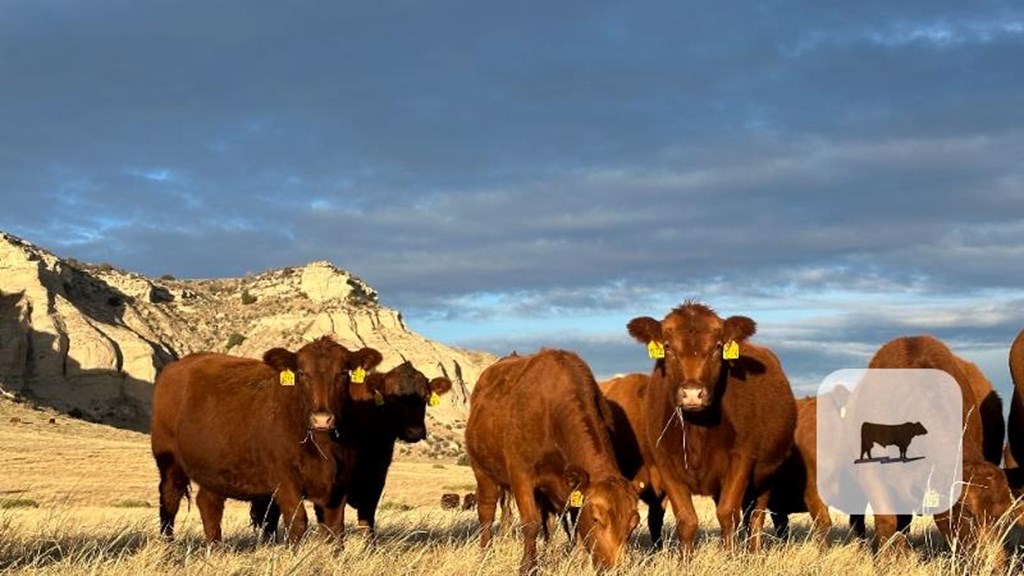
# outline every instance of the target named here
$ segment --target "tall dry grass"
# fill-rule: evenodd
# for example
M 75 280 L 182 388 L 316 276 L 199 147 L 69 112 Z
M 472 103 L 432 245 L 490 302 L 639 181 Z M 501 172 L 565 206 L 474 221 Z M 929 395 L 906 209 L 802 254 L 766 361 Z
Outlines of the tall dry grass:
M 374 542 L 351 530 L 343 548 L 312 533 L 297 546 L 259 543 L 248 525 L 245 507 L 236 504 L 225 514 L 225 541 L 211 549 L 202 539 L 201 525 L 194 509 L 180 516 L 178 539 L 167 543 L 157 536 L 156 509 L 85 508 L 53 509 L 14 509 L 0 511 L 0 570 L 19 573 L 71 575 L 100 574 L 135 576 L 142 574 L 288 574 L 318 576 L 329 574 L 354 575 L 407 574 L 509 574 L 517 571 L 522 549 L 521 541 L 514 535 L 501 536 L 485 551 L 478 547 L 478 529 L 474 512 L 446 511 L 431 507 L 407 511 L 385 511 L 380 515 L 378 537 Z M 922 575 L 1020 574 L 1024 569 L 1019 558 L 1012 556 L 1006 566 L 996 572 L 992 550 L 967 557 L 952 554 L 928 521 L 916 520 L 911 534 L 914 552 L 874 556 L 864 545 L 847 540 L 845 527 L 832 530 L 828 547 L 814 543 L 805 517 L 794 524 L 794 538 L 789 542 L 771 541 L 765 553 L 727 553 L 722 549 L 714 522 L 704 522 L 700 544 L 692 557 L 683 560 L 671 544 L 666 551 L 652 552 L 645 528 L 637 530 L 626 563 L 610 574 L 693 574 L 699 576 L 725 574 L 764 574 Z M 580 546 L 572 546 L 561 532 L 541 546 L 540 565 L 544 574 L 597 574 Z M 702 501 L 702 517 L 714 513 L 709 502 Z
M 249 526 L 246 505 L 229 502 L 225 515 L 223 544 L 212 549 L 205 544 L 197 511 L 184 505 L 178 519 L 178 539 L 169 543 L 158 538 L 156 500 L 157 476 L 147 436 L 65 418 L 61 415 L 0 401 L 0 572 L 61 575 L 236 574 L 356 575 L 425 574 L 509 574 L 517 572 L 523 544 L 514 536 L 501 536 L 486 551 L 479 548 L 475 512 L 441 510 L 437 504 L 443 492 L 465 492 L 474 486 L 470 469 L 450 462 L 396 462 L 389 477 L 375 543 L 352 531 L 343 549 L 312 535 L 295 547 L 282 544 L 259 544 Z M 667 550 L 653 553 L 644 522 L 634 535 L 626 564 L 610 574 L 690 574 L 705 576 L 724 574 L 965 575 L 993 573 L 995 549 L 969 555 L 951 553 L 929 519 L 917 519 L 912 526 L 912 554 L 874 556 L 865 546 L 849 541 L 845 527 L 832 529 L 828 548 L 812 542 L 807 514 L 794 516 L 791 542 L 770 541 L 765 552 L 728 554 L 721 549 L 713 506 L 709 499 L 699 499 L 700 541 L 694 556 L 682 560 L 674 550 L 674 525 L 670 520 L 665 527 L 669 542 Z M 584 552 L 559 532 L 541 548 L 540 567 L 545 574 L 596 574 Z M 1018 574 L 1024 572 L 1021 558 L 1013 555 L 999 573 Z M 834 517 L 845 526 L 845 518 Z

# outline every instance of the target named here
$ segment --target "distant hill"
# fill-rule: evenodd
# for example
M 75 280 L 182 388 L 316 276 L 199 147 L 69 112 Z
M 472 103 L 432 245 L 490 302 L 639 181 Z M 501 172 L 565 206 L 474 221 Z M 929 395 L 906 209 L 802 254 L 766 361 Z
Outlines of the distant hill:
M 384 354 L 383 370 L 409 359 L 430 378 L 446 373 L 456 386 L 440 407 L 430 410 L 432 438 L 415 451 L 451 455 L 460 452 L 461 433 L 468 411 L 468 391 L 483 369 L 495 359 L 490 354 L 460 349 L 432 341 L 408 329 L 399 312 L 379 305 L 377 291 L 352 274 L 323 260 L 298 267 L 273 270 L 242 278 L 181 280 L 166 276 L 154 279 L 103 264 L 95 265 L 62 258 L 19 238 L 0 231 L 0 386 L 5 391 L 86 419 L 140 431 L 147 431 L 152 383 L 162 366 L 193 351 L 215 351 L 257 358 L 267 349 L 281 345 L 293 350 L 319 336 L 330 335 L 348 347 L 373 346 Z

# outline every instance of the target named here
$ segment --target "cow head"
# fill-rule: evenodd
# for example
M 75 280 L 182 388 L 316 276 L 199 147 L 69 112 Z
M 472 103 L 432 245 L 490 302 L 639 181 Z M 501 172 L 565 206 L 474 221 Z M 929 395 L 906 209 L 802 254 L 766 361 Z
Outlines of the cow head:
M 911 430 L 914 436 L 924 435 L 928 433 L 927 429 L 919 422 L 914 422 L 912 425 Z
M 757 325 L 749 317 L 733 316 L 723 320 L 711 309 L 703 304 L 687 302 L 673 310 L 660 322 L 650 317 L 638 317 L 630 321 L 627 326 L 629 333 L 637 340 L 646 345 L 653 343 L 663 348 L 664 357 L 657 360 L 655 371 L 660 370 L 671 387 L 671 397 L 676 406 L 686 411 L 699 411 L 708 408 L 714 400 L 717 385 L 722 375 L 723 363 L 732 361 L 724 358 L 727 354 L 727 347 L 737 346 L 755 333 Z
M 984 461 L 964 463 L 963 474 L 964 483 L 960 501 L 967 513 L 974 522 L 984 525 L 990 525 L 1015 515 L 1014 499 L 1004 473 L 998 466 Z M 1019 521 L 1014 516 L 1010 521 Z
M 367 382 L 368 390 L 380 403 L 381 407 L 386 411 L 388 420 L 395 428 L 395 432 L 402 441 L 413 443 L 426 438 L 425 415 L 427 405 L 433 395 L 441 396 L 451 390 L 452 384 L 448 378 L 440 377 L 430 380 L 409 362 L 405 362 L 386 373 L 377 375 Z
M 383 356 L 375 349 L 367 348 L 351 351 L 326 336 L 304 346 L 294 353 L 282 348 L 274 348 L 264 353 L 262 361 L 282 374 L 282 384 L 286 383 L 284 374 L 290 374 L 287 381 L 297 389 L 308 414 L 308 430 L 318 432 L 335 430 L 336 422 L 349 398 L 350 372 L 359 368 L 366 371 L 371 370 L 381 362 Z
M 637 492 L 627 480 L 619 476 L 615 476 L 592 482 L 586 472 L 574 465 L 568 465 L 565 472 L 566 480 L 571 491 L 578 491 L 583 495 L 582 502 L 575 502 L 580 505 L 577 528 L 578 532 L 595 563 L 604 567 L 613 567 L 621 561 L 625 547 L 630 535 L 639 523 L 639 516 L 637 508 Z M 570 496 L 570 507 L 574 504 Z

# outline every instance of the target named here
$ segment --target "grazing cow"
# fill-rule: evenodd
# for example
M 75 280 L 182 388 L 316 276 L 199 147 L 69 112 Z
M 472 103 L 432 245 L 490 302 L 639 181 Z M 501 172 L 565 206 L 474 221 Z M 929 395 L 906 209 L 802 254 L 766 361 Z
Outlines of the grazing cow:
M 1010 452 L 1017 463 L 1024 463 L 1024 329 L 1017 336 L 1011 346 L 1008 359 L 1009 368 L 1014 387 L 1008 421 L 1008 441 Z
M 907 459 L 907 450 L 914 437 L 927 434 L 925 427 L 919 422 L 906 422 L 902 424 L 892 425 L 864 422 L 861 427 L 861 449 L 860 458 L 871 459 L 871 449 L 875 443 L 883 447 L 894 445 L 898 447 L 901 459 Z
M 827 506 L 822 500 L 817 488 L 817 397 L 806 397 L 797 401 L 797 419 L 793 448 L 780 469 L 767 506 L 771 512 L 777 537 L 784 539 L 788 537 L 789 514 L 809 512 L 815 525 L 815 536 L 823 540 L 832 525 Z
M 196 499 L 208 542 L 221 540 L 221 519 L 225 498 L 252 500 L 271 493 L 289 521 L 289 539 L 294 542 L 304 534 L 308 525 L 302 499 L 309 499 L 327 510 L 326 529 L 341 537 L 346 489 L 336 481 L 347 464 L 332 448 L 332 440 L 349 400 L 350 370 L 370 370 L 382 360 L 379 352 L 368 347 L 353 352 L 324 336 L 293 353 L 280 347 L 266 351 L 262 361 L 210 353 L 192 354 L 164 368 L 154 386 L 151 445 L 160 474 L 160 533 L 172 537 L 174 520 L 182 497 L 188 493 L 190 479 L 200 487 Z
M 986 459 L 986 443 L 984 435 L 989 427 L 983 426 L 981 405 L 985 398 L 976 398 L 974 389 L 984 390 L 984 385 L 976 381 L 980 372 L 970 370 L 967 363 L 953 354 L 945 344 L 931 336 L 899 337 L 883 345 L 876 353 L 868 367 L 872 369 L 936 369 L 945 371 L 952 376 L 960 388 L 963 414 L 962 459 L 963 490 L 960 499 L 947 511 L 934 516 L 936 524 L 950 543 L 957 539 L 967 548 L 988 537 L 996 521 L 1012 510 L 1012 498 L 1006 478 L 998 464 Z M 875 546 L 880 547 L 908 528 L 912 518 L 908 515 L 889 515 L 875 514 Z M 851 515 L 851 523 L 859 536 L 864 534 L 864 515 Z M 893 540 L 899 546 L 906 546 L 905 538 Z
M 347 503 L 357 510 L 359 527 L 368 531 L 371 536 L 375 533 L 376 511 L 385 485 L 387 473 L 393 458 L 396 440 L 414 444 L 427 437 L 425 418 L 428 404 L 450 391 L 452 384 L 448 378 L 438 377 L 430 380 L 407 360 L 385 373 L 375 372 L 366 376 L 364 382 L 350 384 L 352 401 L 336 443 L 342 445 L 336 448 L 352 450 L 351 487 Z M 250 513 L 258 529 L 262 529 L 265 537 L 273 534 L 277 524 L 272 521 L 278 514 L 269 497 L 253 501 Z M 319 506 L 314 506 L 318 521 L 322 521 L 323 511 Z
M 536 568 L 536 537 L 551 514 L 558 514 L 570 508 L 579 508 L 577 530 L 596 564 L 611 567 L 620 561 L 628 537 L 639 521 L 636 492 L 619 470 L 607 428 L 612 417 L 589 368 L 577 355 L 565 351 L 544 349 L 535 355 L 501 359 L 482 373 L 472 393 L 470 414 L 466 430 L 466 450 L 477 481 L 478 515 L 481 525 L 481 547 L 489 545 L 498 498 L 503 491 L 510 491 L 519 511 L 524 542 L 521 572 L 528 573 Z
M 659 321 L 650 317 L 637 317 L 628 323 L 628 332 L 639 342 L 646 345 L 656 359 L 644 405 L 646 435 L 661 484 L 674 510 L 681 550 L 691 552 L 699 522 L 692 501 L 693 494 L 713 496 L 718 504 L 716 510 L 726 548 L 732 549 L 748 494 L 756 504 L 750 519 L 752 549 L 760 549 L 764 517 L 774 476 L 785 459 L 793 442 L 797 411 L 792 390 L 777 358 L 769 349 L 745 342 L 756 330 L 754 320 L 737 315 L 723 320 L 707 305 L 687 301 Z
M 646 440 L 643 406 L 650 379 L 647 374 L 631 374 L 601 382 L 599 386 L 610 406 L 613 418 L 611 437 L 619 466 L 624 476 L 632 482 L 638 491 L 641 499 L 648 507 L 648 524 L 653 546 L 659 549 L 663 546 L 662 532 L 665 512 L 664 503 L 664 493 L 657 478 L 657 471 L 653 466 L 653 459 Z

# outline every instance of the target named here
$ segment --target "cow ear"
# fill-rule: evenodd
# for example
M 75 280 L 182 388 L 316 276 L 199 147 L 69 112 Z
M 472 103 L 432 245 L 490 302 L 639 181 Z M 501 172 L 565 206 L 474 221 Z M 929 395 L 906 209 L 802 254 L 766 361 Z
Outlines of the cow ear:
M 297 370 L 297 355 L 285 349 L 278 347 L 266 351 L 263 355 L 263 362 L 280 372 L 287 369 L 293 371 Z
M 348 361 L 351 368 L 361 367 L 367 372 L 375 368 L 382 362 L 383 358 L 380 352 L 372 348 L 363 348 L 350 354 Z
M 564 472 L 566 481 L 570 489 L 585 491 L 588 487 L 590 478 L 588 473 L 580 467 L 573 464 L 566 465 L 565 472 Z
M 442 377 L 433 378 L 429 383 L 429 387 L 432 392 L 437 394 L 442 395 L 450 391 L 452 387 L 452 383 L 448 378 Z
M 647 344 L 651 342 L 662 342 L 663 338 L 661 328 L 661 323 L 653 318 L 645 316 L 632 319 L 627 325 L 627 329 L 630 335 L 634 337 L 639 342 L 643 344 Z
M 723 336 L 723 341 L 727 342 L 731 341 L 742 342 L 756 333 L 756 323 L 748 317 L 742 316 L 732 316 L 724 321 Z

